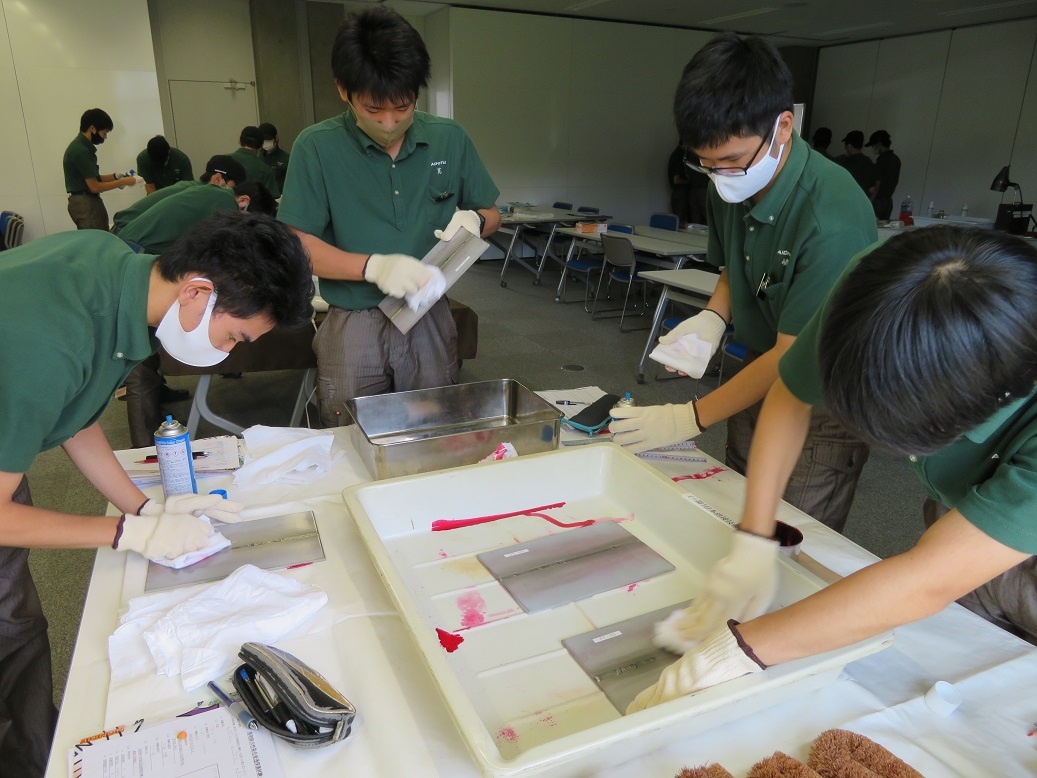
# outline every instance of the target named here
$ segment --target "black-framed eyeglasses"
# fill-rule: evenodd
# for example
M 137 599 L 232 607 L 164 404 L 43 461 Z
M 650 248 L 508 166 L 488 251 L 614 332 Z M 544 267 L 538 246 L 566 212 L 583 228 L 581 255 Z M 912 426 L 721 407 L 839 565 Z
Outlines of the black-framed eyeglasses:
M 715 166 L 709 167 L 700 165 L 692 162 L 685 156 L 684 161 L 685 166 L 690 169 L 705 174 L 714 174 L 724 176 L 742 176 L 747 175 L 747 171 L 756 161 L 757 157 L 764 146 L 770 142 L 774 135 L 776 127 L 762 139 L 761 143 L 752 156 L 749 163 L 744 166 Z

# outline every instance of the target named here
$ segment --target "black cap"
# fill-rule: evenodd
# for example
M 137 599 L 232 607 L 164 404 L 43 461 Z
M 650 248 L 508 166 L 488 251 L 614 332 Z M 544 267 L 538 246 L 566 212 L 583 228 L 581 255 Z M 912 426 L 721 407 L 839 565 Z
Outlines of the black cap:
M 883 130 L 878 130 L 872 133 L 867 144 L 864 144 L 869 147 L 874 145 L 878 142 L 886 146 L 891 146 L 891 137 L 887 131 Z
M 263 140 L 273 140 L 278 135 L 277 128 L 271 123 L 263 123 L 257 126 Z
M 843 138 L 841 142 L 857 148 L 863 147 L 864 141 L 864 135 L 862 131 L 858 130 L 847 132 L 847 135 Z
M 832 132 L 830 128 L 826 127 L 820 127 L 815 130 L 812 137 L 812 141 L 816 144 L 826 147 L 832 142 Z
M 221 174 L 225 181 L 232 181 L 236 184 L 241 183 L 247 180 L 247 173 L 241 164 L 231 157 L 227 155 L 214 155 L 207 163 L 205 172 L 210 175 L 217 173 Z
M 247 126 L 242 129 L 239 139 L 240 144 L 249 148 L 254 148 L 258 149 L 262 146 L 263 138 L 259 128 L 255 126 Z

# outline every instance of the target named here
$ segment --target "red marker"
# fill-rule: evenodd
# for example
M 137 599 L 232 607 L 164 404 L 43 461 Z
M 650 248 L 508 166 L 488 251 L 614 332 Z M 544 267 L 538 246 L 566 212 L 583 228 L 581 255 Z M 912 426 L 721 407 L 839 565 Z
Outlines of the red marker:
M 290 570 L 304 567 L 314 564 L 311 562 L 307 562 L 303 563 L 295 564 L 287 567 L 284 569 Z

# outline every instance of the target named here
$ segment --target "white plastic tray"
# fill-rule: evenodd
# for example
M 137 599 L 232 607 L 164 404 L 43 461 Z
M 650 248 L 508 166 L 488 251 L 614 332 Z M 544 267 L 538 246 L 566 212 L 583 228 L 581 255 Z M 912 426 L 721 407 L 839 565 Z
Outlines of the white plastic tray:
M 688 599 L 700 591 L 706 572 L 728 551 L 732 529 L 689 500 L 683 490 L 657 471 L 615 445 L 596 445 L 388 480 L 350 488 L 342 494 L 378 570 L 409 627 L 463 737 L 484 774 L 493 776 L 580 775 L 618 763 L 820 686 L 837 676 L 844 664 L 887 647 L 893 639 L 889 634 L 813 658 L 785 664 L 631 716 L 621 716 L 560 643 L 563 639 Z M 614 519 L 674 564 L 676 571 L 541 613 L 527 615 L 475 558 L 477 553 L 568 530 L 547 519 L 563 524 Z M 821 580 L 782 557 L 775 609 L 824 588 Z M 464 521 L 561 504 L 535 513 L 473 523 Z M 449 653 L 439 637 L 464 639 Z

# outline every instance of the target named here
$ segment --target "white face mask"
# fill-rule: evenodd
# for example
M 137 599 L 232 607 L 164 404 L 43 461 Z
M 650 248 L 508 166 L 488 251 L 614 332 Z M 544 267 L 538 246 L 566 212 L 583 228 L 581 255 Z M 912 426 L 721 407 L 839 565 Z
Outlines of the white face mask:
M 275 146 L 275 142 L 272 140 L 267 140 L 263 142 L 262 147 L 264 151 L 269 152 L 274 150 Z
M 227 358 L 230 354 L 214 347 L 209 337 L 209 326 L 216 299 L 215 289 L 210 295 L 204 313 L 198 326 L 190 331 L 184 330 L 180 322 L 180 304 L 178 299 L 174 301 L 157 328 L 156 335 L 165 350 L 177 360 L 191 366 L 200 367 L 207 367 L 215 365 Z M 196 278 L 195 281 L 207 281 L 207 279 Z
M 771 182 L 780 161 L 785 144 L 780 145 L 776 158 L 770 153 L 776 138 L 779 116 L 775 123 L 771 141 L 765 154 L 762 159 L 747 170 L 745 175 L 735 176 L 728 176 L 712 173 L 708 175 L 715 185 L 719 196 L 728 203 L 739 203 L 747 200 L 758 193 Z

